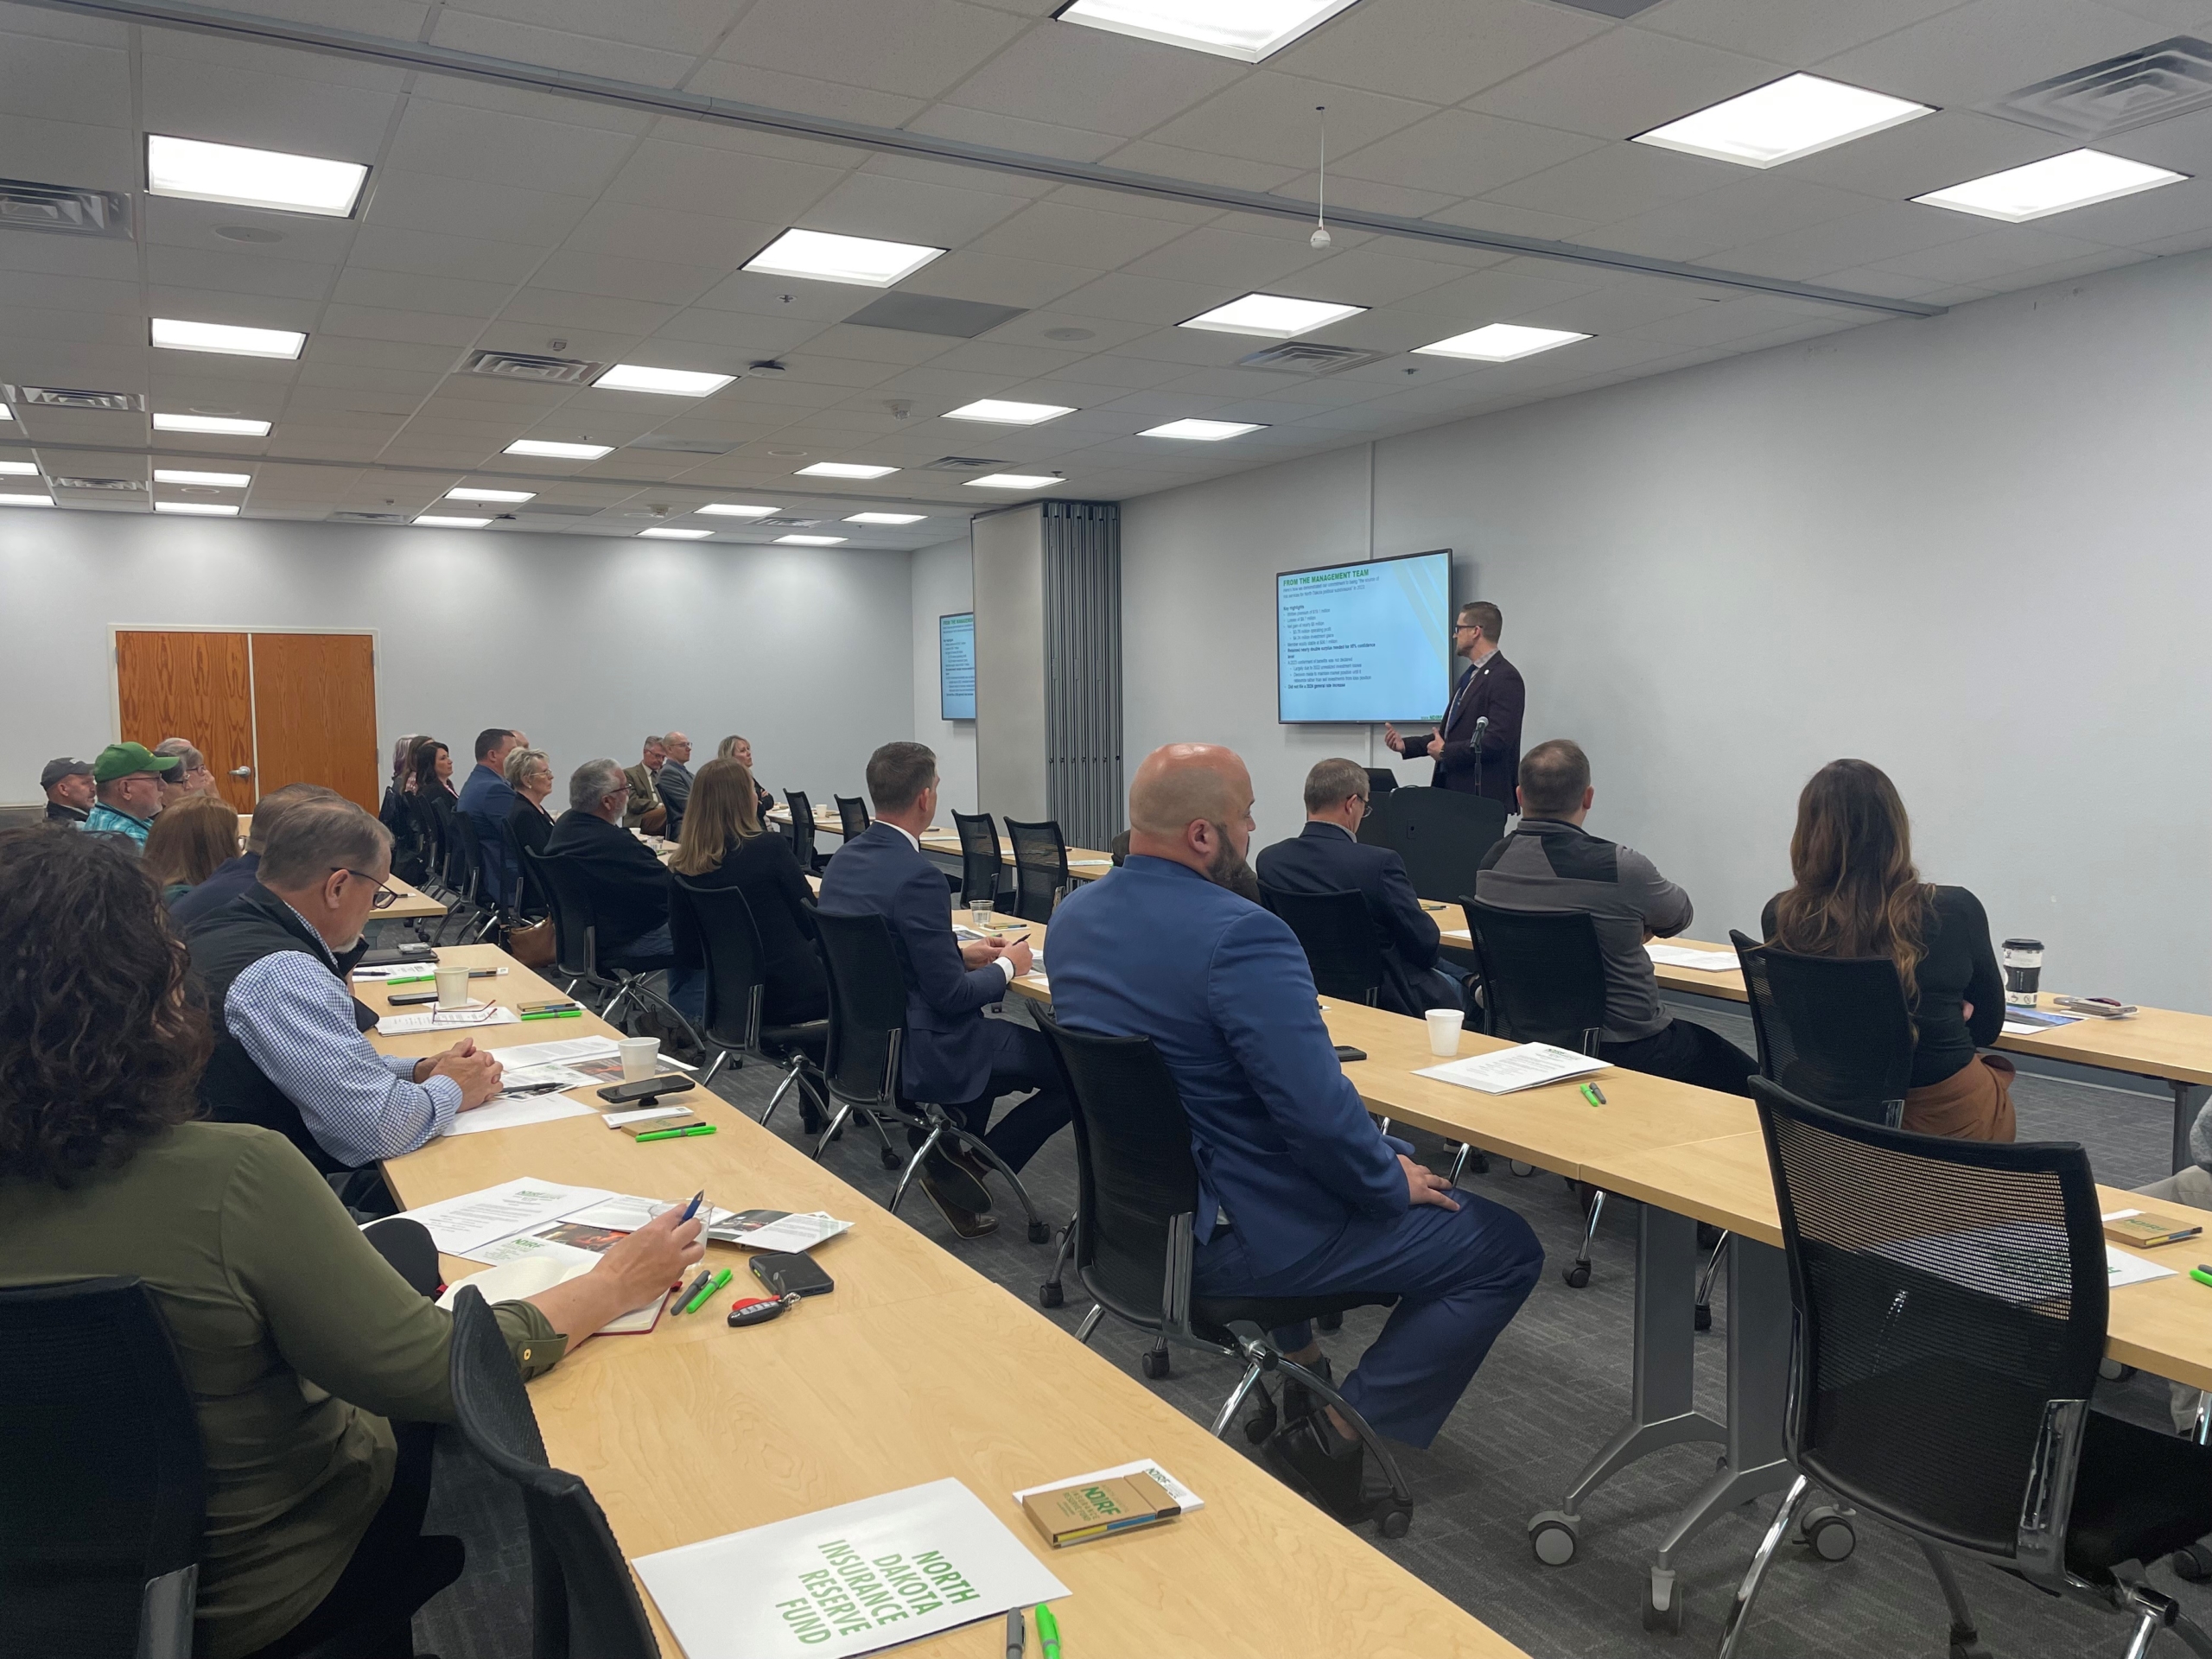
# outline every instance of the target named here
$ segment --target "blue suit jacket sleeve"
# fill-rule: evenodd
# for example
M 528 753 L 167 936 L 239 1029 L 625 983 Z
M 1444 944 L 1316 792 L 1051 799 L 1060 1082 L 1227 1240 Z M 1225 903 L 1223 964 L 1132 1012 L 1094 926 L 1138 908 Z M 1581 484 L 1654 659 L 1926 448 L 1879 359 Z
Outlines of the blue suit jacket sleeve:
M 1007 982 L 1004 970 L 994 964 L 970 970 L 963 962 L 952 930 L 949 891 L 942 874 L 925 862 L 900 883 L 891 919 L 901 939 L 913 993 L 936 1014 L 950 1015 L 976 1010 L 1003 1000 Z
M 1425 970 L 1433 967 L 1439 953 L 1441 935 L 1435 921 L 1422 907 L 1412 887 L 1402 859 L 1395 855 L 1381 866 L 1380 882 L 1388 925 L 1400 957 L 1412 969 Z
M 1320 1014 L 1307 963 L 1293 933 L 1280 919 L 1255 907 L 1222 934 L 1209 968 L 1209 1011 L 1294 1159 L 1317 1181 L 1356 1210 L 1377 1217 L 1403 1213 L 1410 1204 L 1402 1169 L 1343 1072 Z

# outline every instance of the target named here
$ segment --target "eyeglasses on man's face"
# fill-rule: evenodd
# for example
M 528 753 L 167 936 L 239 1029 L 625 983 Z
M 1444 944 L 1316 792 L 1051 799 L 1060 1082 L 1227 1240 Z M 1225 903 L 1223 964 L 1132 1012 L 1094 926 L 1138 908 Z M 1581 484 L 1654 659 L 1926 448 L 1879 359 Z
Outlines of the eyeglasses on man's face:
M 373 910 L 384 910 L 398 901 L 399 894 L 386 886 L 384 879 L 349 867 L 335 867 L 343 868 L 346 873 L 369 883 L 376 889 L 371 903 Z

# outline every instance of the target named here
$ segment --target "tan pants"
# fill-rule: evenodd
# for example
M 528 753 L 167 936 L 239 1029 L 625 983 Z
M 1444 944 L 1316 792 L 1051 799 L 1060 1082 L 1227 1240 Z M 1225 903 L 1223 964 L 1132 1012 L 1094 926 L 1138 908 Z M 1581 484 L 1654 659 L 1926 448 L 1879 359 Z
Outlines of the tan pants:
M 1942 1082 L 1910 1089 L 1904 1099 L 1902 1128 L 1916 1133 L 1961 1139 L 2010 1142 L 2016 1139 L 2015 1114 L 2008 1091 L 2015 1070 L 2010 1061 L 1998 1056 L 1981 1055 Z

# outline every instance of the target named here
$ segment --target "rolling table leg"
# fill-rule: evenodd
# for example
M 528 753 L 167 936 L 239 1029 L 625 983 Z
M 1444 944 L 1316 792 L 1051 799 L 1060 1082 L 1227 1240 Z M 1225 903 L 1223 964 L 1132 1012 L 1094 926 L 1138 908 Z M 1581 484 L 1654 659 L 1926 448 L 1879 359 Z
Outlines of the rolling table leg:
M 2190 1147 L 2190 1132 L 2196 1117 L 2212 1092 L 2202 1086 L 2169 1079 L 2174 1099 L 2174 1109 L 2171 1156 L 2173 1172 L 2177 1173 L 2194 1163 Z

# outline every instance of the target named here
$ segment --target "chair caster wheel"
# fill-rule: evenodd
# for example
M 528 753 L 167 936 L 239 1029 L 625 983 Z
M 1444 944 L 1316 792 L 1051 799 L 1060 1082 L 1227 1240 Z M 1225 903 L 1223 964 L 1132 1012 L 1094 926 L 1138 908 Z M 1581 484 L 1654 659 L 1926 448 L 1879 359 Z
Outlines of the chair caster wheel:
M 1810 1509 L 1800 1522 L 1801 1534 L 1817 1556 L 1833 1563 L 1847 1559 L 1855 1550 L 1856 1534 L 1850 1518 L 1834 1507 L 1822 1505 Z
M 1249 1442 L 1255 1445 L 1262 1444 L 1274 1433 L 1280 1422 L 1279 1412 L 1273 1400 L 1263 1395 L 1260 1405 L 1244 1424 L 1243 1431 Z
M 1315 1330 L 1325 1333 L 1332 1333 L 1341 1331 L 1343 1325 L 1343 1315 L 1340 1312 L 1318 1315 L 1313 1321 Z
M 2169 1557 L 2169 1563 L 2177 1576 L 2189 1582 L 2200 1583 L 2212 1579 L 2212 1550 L 2201 1543 L 2190 1545 L 2175 1552 Z
M 1579 1548 L 1579 1534 L 1574 1522 L 1560 1511 L 1545 1511 L 1532 1519 L 1528 1529 L 1533 1553 L 1539 1562 L 1548 1567 L 1561 1567 L 1573 1561 Z
M 1642 1625 L 1645 1631 L 1677 1636 L 1681 1635 L 1684 1626 L 1684 1596 L 1679 1582 L 1668 1586 L 1668 1605 L 1661 1608 L 1653 1599 L 1658 1592 L 1656 1585 L 1648 1589 L 1643 1605 Z
M 1169 1354 L 1164 1351 L 1148 1351 L 1141 1357 L 1141 1367 L 1144 1376 L 1153 1380 L 1165 1379 L 1171 1375 L 1171 1361 Z
M 1535 1173 L 1534 1166 L 1516 1160 L 1510 1161 L 1510 1166 L 1512 1174 L 1517 1177 L 1525 1178 L 1532 1176 Z
M 1712 1329 L 1713 1320 L 1712 1310 L 1709 1305 L 1699 1305 L 1694 1310 L 1694 1328 L 1699 1332 L 1708 1332 Z
M 2104 1380 L 2113 1382 L 2123 1382 L 2133 1377 L 2136 1368 L 2107 1357 L 2099 1360 L 2098 1375 Z
M 1570 1287 L 1577 1289 L 1586 1287 L 1590 1281 L 1592 1270 L 1589 1263 L 1578 1262 L 1571 1265 L 1563 1274 L 1564 1281 Z
M 1065 1305 L 1065 1293 L 1063 1285 L 1056 1282 L 1046 1282 L 1039 1285 L 1038 1295 L 1040 1306 L 1046 1308 L 1058 1308 Z
M 1380 1536 L 1386 1539 L 1403 1538 L 1409 1530 L 1412 1516 L 1409 1510 L 1391 1502 L 1388 1503 L 1380 1510 L 1376 1518 L 1376 1529 Z
M 1052 1236 L 1050 1226 L 1040 1220 L 1033 1219 L 1027 1224 L 1027 1241 L 1033 1245 L 1049 1243 Z
M 879 1153 L 883 1166 L 887 1170 L 895 1171 L 903 1168 L 904 1160 L 894 1152 L 886 1150 Z

